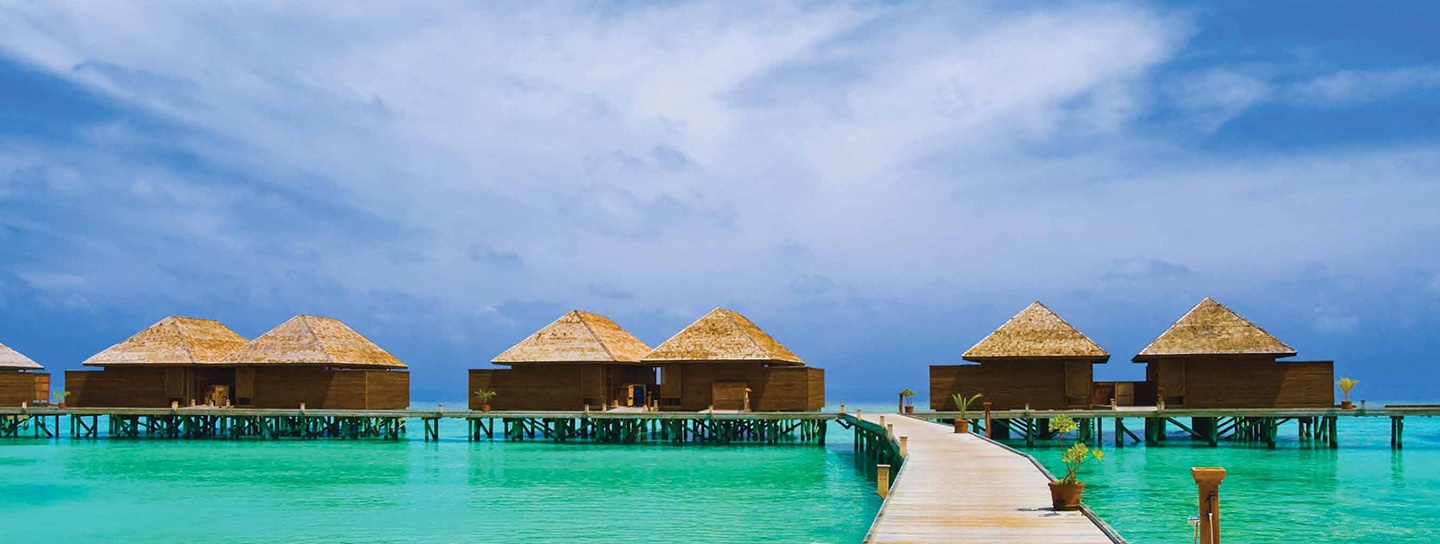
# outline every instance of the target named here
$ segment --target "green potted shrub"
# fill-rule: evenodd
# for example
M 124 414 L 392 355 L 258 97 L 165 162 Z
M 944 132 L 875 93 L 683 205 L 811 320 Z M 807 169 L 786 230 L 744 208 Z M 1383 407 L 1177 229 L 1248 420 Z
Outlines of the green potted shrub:
M 1343 395 L 1343 399 L 1340 405 L 1341 409 L 1353 409 L 1354 405 L 1350 398 L 1350 392 L 1359 382 L 1356 380 L 1346 377 L 1342 377 L 1337 383 L 1338 387 L 1342 390 Z
M 52 396 L 53 396 L 58 408 L 63 409 L 67 408 L 66 398 L 71 395 L 71 392 L 57 390 L 52 392 Z
M 1077 473 L 1084 463 L 1092 459 L 1103 462 L 1104 452 L 1098 449 L 1091 449 L 1082 441 L 1077 441 L 1062 454 L 1062 461 L 1066 464 L 1067 473 L 1062 479 L 1049 483 L 1053 508 L 1057 510 L 1074 510 L 1080 508 L 1085 483 L 1078 481 Z M 1063 434 L 1076 431 L 1079 425 L 1068 415 L 1059 415 L 1050 419 L 1048 427 L 1051 432 Z
M 476 390 L 474 393 L 476 397 L 476 401 L 481 405 L 481 412 L 491 412 L 490 400 L 494 398 L 497 394 L 494 390 Z
M 903 411 L 907 414 L 914 414 L 913 398 L 917 395 L 912 389 L 907 388 L 900 393 L 903 403 Z
M 984 395 L 977 393 L 967 398 L 961 394 L 954 394 L 952 398 L 959 411 L 959 417 L 954 420 L 954 433 L 959 434 L 965 434 L 969 432 L 969 422 L 967 418 L 967 414 L 969 406 Z

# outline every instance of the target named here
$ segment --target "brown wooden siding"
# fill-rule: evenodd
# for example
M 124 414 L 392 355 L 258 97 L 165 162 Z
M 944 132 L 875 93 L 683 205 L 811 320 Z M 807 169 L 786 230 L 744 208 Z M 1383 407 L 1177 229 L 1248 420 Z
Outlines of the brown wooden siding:
M 595 409 L 625 399 L 624 385 L 629 384 L 645 385 L 648 393 L 656 390 L 655 370 L 651 367 L 635 365 L 539 363 L 535 364 L 517 364 L 508 369 L 470 369 L 469 404 L 473 411 L 481 408 L 474 392 L 481 390 L 493 390 L 498 394 L 489 402 L 493 410 L 581 410 L 587 405 Z
M 165 368 L 110 368 L 100 371 L 65 371 L 65 388 L 72 393 L 67 400 L 67 405 L 77 407 L 117 407 L 162 408 L 170 406 L 172 399 L 167 396 L 167 374 Z
M 331 369 L 313 367 L 280 368 L 258 367 L 252 369 L 215 367 L 197 368 L 112 368 L 99 371 L 66 371 L 66 387 L 72 394 L 67 404 L 78 407 L 169 407 L 172 401 L 188 406 L 193 401 L 200 404 L 210 385 L 231 386 L 231 404 L 259 408 L 286 409 L 297 408 L 302 404 L 314 409 L 403 409 L 409 406 L 409 373 L 404 371 L 384 370 Z
M 767 367 L 758 363 L 683 363 L 662 366 L 662 408 L 667 410 L 696 411 L 708 409 L 715 403 L 714 390 L 716 382 L 744 382 L 750 389 L 750 407 L 752 411 L 809 411 L 821 409 L 824 405 L 824 370 L 811 367 Z M 717 405 L 716 409 L 727 409 Z
M 23 403 L 34 404 L 38 401 L 49 401 L 49 373 L 24 372 L 0 370 L 0 407 L 17 407 Z
M 930 401 L 932 410 L 943 411 L 957 410 L 951 397 L 957 393 L 969 396 L 978 393 L 984 394 L 980 401 L 990 401 L 994 410 L 1023 409 L 1027 404 L 1033 409 L 1060 409 L 1084 407 L 1088 401 L 1092 364 L 1058 361 L 1040 361 L 1019 360 L 965 365 L 931 365 L 930 370 Z M 1073 382 L 1082 382 L 1086 385 L 1083 389 Z M 1067 374 L 1067 364 L 1072 367 Z
M 252 406 L 256 408 L 298 408 L 301 403 L 312 409 L 367 409 L 372 410 L 409 408 L 409 373 L 405 371 L 348 369 L 255 367 Z
M 1168 359 L 1148 364 L 1147 375 L 1155 381 L 1168 406 L 1197 409 L 1210 408 L 1290 408 L 1329 407 L 1335 404 L 1333 361 L 1277 361 L 1268 357 L 1221 356 Z

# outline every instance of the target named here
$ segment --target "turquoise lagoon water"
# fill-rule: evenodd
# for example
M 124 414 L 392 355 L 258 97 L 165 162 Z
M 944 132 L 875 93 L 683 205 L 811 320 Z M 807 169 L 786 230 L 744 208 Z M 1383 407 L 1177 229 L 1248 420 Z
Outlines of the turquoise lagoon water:
M 285 441 L 257 442 L 145 440 L 0 439 L 0 542 L 441 542 L 856 542 L 862 538 L 880 505 L 871 482 L 855 468 L 849 435 L 834 427 L 830 446 L 684 446 L 466 442 L 462 422 L 444 425 L 445 440 L 432 444 L 415 439 L 399 442 Z
M 1082 468 L 1081 479 L 1086 483 L 1085 502 L 1130 542 L 1138 544 L 1191 542 L 1191 529 L 1186 519 L 1196 513 L 1198 496 L 1189 467 L 1216 466 L 1228 469 L 1221 490 L 1223 539 L 1228 543 L 1298 543 L 1321 542 L 1430 543 L 1440 541 L 1440 419 L 1406 417 L 1403 451 L 1392 451 L 1389 446 L 1390 419 L 1381 417 L 1339 419 L 1340 450 L 1298 441 L 1294 424 L 1282 426 L 1277 448 L 1224 443 L 1215 448 L 1193 444 L 1173 431 L 1163 446 L 1114 448 L 1113 435 L 1107 435 L 1105 461 Z M 1063 474 L 1060 442 L 1026 449 L 1054 473 Z M 1141 420 L 1127 420 L 1127 426 L 1139 435 L 1144 426 Z M 1106 420 L 1107 432 L 1113 423 Z
M 541 540 L 603 542 L 857 542 L 879 508 L 872 481 L 854 467 L 850 435 L 832 423 L 827 447 L 616 445 L 466 442 L 459 422 L 447 422 L 441 443 L 420 442 L 417 421 L 413 440 L 398 442 L 285 441 L 273 442 L 0 439 L 0 542 L 52 540 L 75 542 L 149 542 L 194 540 L 228 542 L 513 542 Z M 1230 473 L 1222 487 L 1225 540 L 1232 543 L 1347 542 L 1440 542 L 1440 419 L 1408 418 L 1404 451 L 1390 451 L 1387 418 L 1341 419 L 1341 450 L 1299 444 L 1293 426 L 1285 426 L 1278 449 L 1222 443 L 1218 448 L 1194 446 L 1174 432 L 1164 447 L 1115 449 L 1107 439 L 1105 463 L 1085 468 L 1086 502 L 1129 541 L 1139 544 L 1188 542 L 1196 501 L 1190 466 L 1224 466 Z M 1027 450 L 1056 472 L 1062 471 L 1059 441 Z

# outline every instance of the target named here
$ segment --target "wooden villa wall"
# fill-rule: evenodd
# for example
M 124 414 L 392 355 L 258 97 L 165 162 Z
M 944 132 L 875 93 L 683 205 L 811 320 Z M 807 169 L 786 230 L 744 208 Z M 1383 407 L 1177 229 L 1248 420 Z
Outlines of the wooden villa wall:
M 1074 361 L 1044 361 L 1017 360 L 958 365 L 931 365 L 930 370 L 930 402 L 932 411 L 952 411 L 956 409 L 952 399 L 955 393 L 967 395 L 984 394 L 980 401 L 990 401 L 994 410 L 1023 409 L 1027 404 L 1033 409 L 1062 409 L 1088 406 L 1093 372 L 1093 363 Z
M 767 367 L 759 363 L 681 363 L 661 366 L 661 396 L 662 410 L 697 411 L 708 409 L 714 403 L 713 390 L 715 382 L 745 382 L 750 389 L 751 411 L 814 411 L 824 407 L 824 370 L 812 367 Z
M 49 373 L 9 371 L 0 370 L 0 407 L 17 407 L 23 403 L 34 404 L 38 401 L 50 401 L 49 382 Z
M 638 365 L 536 363 L 532 364 L 517 364 L 508 369 L 472 369 L 469 373 L 469 406 L 473 411 L 482 408 L 474 392 L 481 390 L 493 390 L 498 394 L 489 402 L 493 410 L 581 410 L 587 405 L 596 410 L 620 397 L 620 389 L 625 383 L 643 384 L 653 393 L 657 388 L 654 367 Z
M 1167 406 L 1190 408 L 1319 408 L 1335 406 L 1333 361 L 1276 361 L 1269 357 L 1222 356 L 1167 359 L 1162 361 L 1148 363 L 1147 376 L 1156 383 L 1159 395 L 1165 397 Z M 1183 404 L 1175 402 L 1182 399 Z
M 72 393 L 66 402 L 69 407 L 115 407 L 160 408 L 169 407 L 172 399 L 167 393 L 179 387 L 183 391 L 183 384 L 172 384 L 167 388 L 167 380 L 175 379 L 174 370 L 160 367 L 142 368 L 112 368 L 96 371 L 65 371 L 65 388 Z
M 285 368 L 255 367 L 253 371 L 253 383 L 243 385 L 239 378 L 244 377 L 237 372 L 236 393 L 247 390 L 252 393 L 250 406 L 257 408 L 292 409 L 304 403 L 308 409 L 340 409 L 373 410 L 406 409 L 410 404 L 409 371 L 349 369 L 335 369 L 308 367 Z

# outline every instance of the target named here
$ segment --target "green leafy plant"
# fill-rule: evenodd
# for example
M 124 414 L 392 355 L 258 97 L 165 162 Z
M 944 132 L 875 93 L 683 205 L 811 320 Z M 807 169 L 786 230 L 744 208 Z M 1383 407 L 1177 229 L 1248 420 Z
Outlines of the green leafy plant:
M 1058 433 L 1062 434 L 1072 432 L 1078 430 L 1078 423 L 1070 416 L 1061 414 L 1050 418 L 1048 425 L 1048 429 L 1053 433 Z
M 496 392 L 492 390 L 476 390 L 474 393 L 480 405 L 484 405 L 489 404 L 490 400 L 497 396 Z
M 1067 473 L 1060 483 L 1069 484 L 1078 483 L 1077 472 L 1084 463 L 1092 459 L 1103 462 L 1104 452 L 1098 449 L 1092 449 L 1082 441 L 1077 441 L 1062 454 L 1062 461 L 1066 464 Z M 1078 430 L 1078 424 L 1073 418 L 1067 415 L 1058 415 L 1049 420 L 1048 427 L 1051 432 L 1063 434 Z
M 1098 449 L 1091 449 L 1083 442 L 1076 442 L 1062 454 L 1062 461 L 1066 464 L 1067 475 L 1061 479 L 1061 483 L 1068 484 L 1074 484 L 1078 483 L 1077 473 L 1083 464 L 1093 458 L 1097 462 L 1103 462 L 1104 452 Z
M 916 392 L 908 388 L 903 390 L 900 394 L 904 397 L 914 397 L 916 394 Z
M 1358 381 L 1347 377 L 1342 377 L 1337 383 L 1338 386 L 1342 391 L 1344 395 L 1344 400 L 1350 400 L 1350 391 L 1359 383 Z
M 57 403 L 64 403 L 66 398 L 71 395 L 71 392 L 67 391 L 56 390 L 51 393 L 53 397 Z
M 983 396 L 983 394 L 977 393 L 974 395 L 967 398 L 963 395 L 958 393 L 951 396 L 960 413 L 961 419 L 965 418 L 966 413 L 975 401 Z

